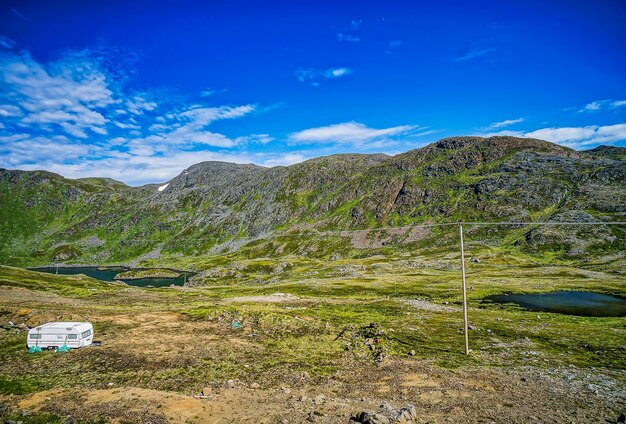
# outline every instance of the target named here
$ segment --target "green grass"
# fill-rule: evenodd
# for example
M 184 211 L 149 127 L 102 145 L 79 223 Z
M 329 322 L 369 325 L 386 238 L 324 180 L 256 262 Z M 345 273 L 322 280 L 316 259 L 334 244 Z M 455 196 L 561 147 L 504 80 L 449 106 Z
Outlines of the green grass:
M 87 350 L 60 357 L 53 353 L 30 355 L 25 352 L 23 336 L 5 336 L 0 339 L 0 373 L 5 376 L 7 391 L 36 390 L 35 386 L 16 382 L 35 382 L 45 387 L 100 387 L 104 382 L 181 391 L 235 378 L 245 381 L 256 381 L 290 372 L 306 371 L 313 376 L 329 376 L 346 366 L 374 366 L 375 358 L 360 332 L 374 322 L 381 331 L 379 349 L 385 356 L 404 357 L 413 349 L 417 358 L 448 368 L 469 367 L 492 367 L 513 368 L 531 365 L 541 368 L 573 366 L 587 369 L 598 368 L 617 372 L 623 368 L 626 331 L 623 318 L 597 318 L 530 312 L 517 307 L 482 302 L 485 296 L 504 292 L 541 292 L 555 290 L 589 290 L 626 296 L 623 275 L 598 270 L 620 269 L 623 259 L 585 262 L 552 260 L 501 248 L 489 248 L 469 244 L 467 270 L 469 318 L 474 330 L 470 331 L 471 356 L 463 356 L 460 278 L 457 255 L 441 248 L 417 252 L 412 256 L 371 256 L 358 259 L 323 260 L 291 256 L 288 266 L 276 273 L 275 268 L 281 261 L 269 258 L 264 259 L 223 261 L 211 264 L 227 269 L 236 268 L 249 277 L 220 277 L 208 285 L 185 290 L 167 288 L 148 290 L 100 282 L 86 278 L 39 273 L 0 266 L 0 285 L 52 293 L 71 299 L 82 299 L 92 302 L 88 311 L 72 306 L 77 314 L 89 313 L 109 315 L 159 311 L 180 313 L 192 322 L 213 324 L 212 336 L 245 340 L 242 348 L 210 350 L 193 356 L 181 355 L 174 361 L 162 363 L 120 352 Z M 271 295 L 278 292 L 292 294 L 300 299 L 284 303 L 230 302 L 233 297 Z M 100 320 L 96 326 L 97 333 L 110 338 L 131 331 L 133 327 Z M 415 309 L 406 302 L 416 298 L 428 300 L 434 310 Z M 243 329 L 230 328 L 235 319 L 243 324 Z M 345 268 L 358 270 L 358 275 L 344 274 Z M 12 312 L 4 310 L 1 314 L 6 321 Z M 478 264 L 470 258 L 481 258 Z
M 27 377 L 12 378 L 0 375 L 0 393 L 7 395 L 23 395 L 36 392 L 41 390 L 42 386 L 41 382 L 32 379 Z
M 43 272 L 29 271 L 20 268 L 8 267 L 0 265 L 0 286 L 4 286 L 24 288 L 32 290 L 45 291 L 73 298 L 78 298 L 87 297 L 114 291 L 120 289 L 123 285 L 116 283 L 107 283 L 81 275 L 57 275 Z

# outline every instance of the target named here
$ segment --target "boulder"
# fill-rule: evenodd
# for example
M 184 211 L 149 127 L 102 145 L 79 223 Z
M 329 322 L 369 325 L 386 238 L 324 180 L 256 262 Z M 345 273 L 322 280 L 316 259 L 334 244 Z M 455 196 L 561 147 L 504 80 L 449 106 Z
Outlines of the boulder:
M 414 423 L 417 418 L 417 411 L 414 405 L 410 405 L 397 409 L 385 402 L 386 403 L 382 404 L 377 412 L 369 411 L 363 411 L 350 418 L 350 421 L 363 424 L 405 424 Z

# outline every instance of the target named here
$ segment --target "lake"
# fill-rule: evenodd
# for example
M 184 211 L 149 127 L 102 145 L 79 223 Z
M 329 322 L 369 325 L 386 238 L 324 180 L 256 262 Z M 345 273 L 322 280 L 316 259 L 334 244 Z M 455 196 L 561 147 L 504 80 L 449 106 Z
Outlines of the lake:
M 113 277 L 119 273 L 130 269 L 119 267 L 108 267 L 104 268 L 94 267 L 42 267 L 40 268 L 31 268 L 31 270 L 55 274 L 71 275 L 82 274 L 105 282 L 122 281 L 130 286 L 145 287 L 149 286 L 158 287 L 167 287 L 171 285 L 179 286 L 183 286 L 185 282 L 185 277 L 183 273 L 179 277 L 173 278 L 149 278 L 122 280 L 117 280 Z M 189 278 L 189 273 L 186 278 Z
M 626 316 L 626 299 L 624 298 L 600 293 L 581 291 L 558 291 L 545 293 L 523 294 L 494 295 L 486 297 L 485 300 L 503 304 L 506 303 L 513 303 L 532 311 L 551 312 L 574 315 L 584 316 L 607 317 L 622 317 Z

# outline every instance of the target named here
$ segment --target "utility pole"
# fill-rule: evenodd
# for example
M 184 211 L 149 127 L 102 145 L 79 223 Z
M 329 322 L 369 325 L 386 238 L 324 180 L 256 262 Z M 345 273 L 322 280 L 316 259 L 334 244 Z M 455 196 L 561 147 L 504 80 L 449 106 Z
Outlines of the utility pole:
M 469 355 L 470 349 L 469 350 L 468 329 L 467 302 L 466 286 L 465 267 L 464 254 L 463 231 L 462 223 L 459 223 L 460 246 L 461 260 L 462 284 L 463 311 L 464 317 L 464 329 L 465 355 Z

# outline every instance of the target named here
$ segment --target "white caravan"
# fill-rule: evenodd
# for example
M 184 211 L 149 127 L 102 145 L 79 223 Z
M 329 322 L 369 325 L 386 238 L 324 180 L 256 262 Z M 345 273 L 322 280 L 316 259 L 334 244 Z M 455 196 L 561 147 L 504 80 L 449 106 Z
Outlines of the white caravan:
M 78 348 L 91 345 L 93 340 L 93 327 L 91 323 L 87 322 L 52 322 L 30 329 L 28 333 L 27 348 L 37 346 L 43 349 L 53 349 L 65 345 L 71 348 Z

